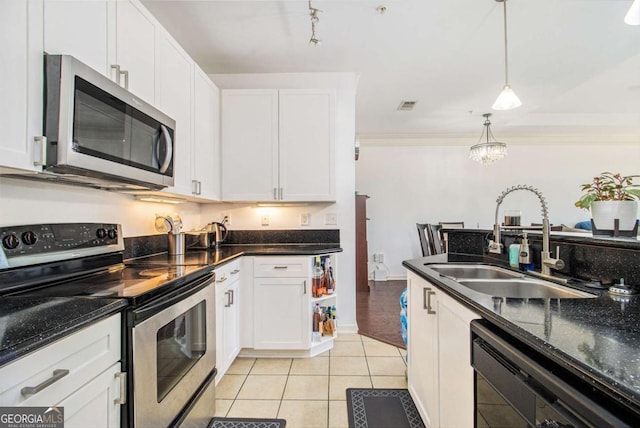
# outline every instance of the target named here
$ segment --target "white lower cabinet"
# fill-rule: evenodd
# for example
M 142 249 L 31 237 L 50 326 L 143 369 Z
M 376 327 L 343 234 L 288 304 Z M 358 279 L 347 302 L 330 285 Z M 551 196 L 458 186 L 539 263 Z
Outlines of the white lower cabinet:
M 241 278 L 240 259 L 223 266 L 216 270 L 216 367 L 218 371 L 216 378 L 217 383 L 226 372 L 240 351 L 240 290 Z
M 64 407 L 65 427 L 120 427 L 121 404 L 126 400 L 122 393 L 127 379 L 120 370 L 121 348 L 121 315 L 117 314 L 98 322 L 27 355 L 0 368 L 0 406 L 21 406 Z
M 470 320 L 481 318 L 476 314 L 430 283 L 408 271 L 408 288 L 409 292 L 408 309 L 408 389 L 426 426 L 430 428 L 440 427 L 445 428 L 472 427 L 474 422 L 474 380 L 470 357 Z

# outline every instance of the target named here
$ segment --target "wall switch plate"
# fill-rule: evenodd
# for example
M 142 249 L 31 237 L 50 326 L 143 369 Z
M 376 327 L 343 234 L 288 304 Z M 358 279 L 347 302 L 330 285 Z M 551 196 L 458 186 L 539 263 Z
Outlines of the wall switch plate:
M 326 213 L 325 216 L 325 225 L 337 225 L 337 213 Z
M 308 213 L 300 213 L 300 225 L 303 226 L 309 226 L 310 222 L 310 214 Z
M 264 226 L 269 226 L 269 216 L 267 215 L 262 215 L 261 218 L 261 225 Z

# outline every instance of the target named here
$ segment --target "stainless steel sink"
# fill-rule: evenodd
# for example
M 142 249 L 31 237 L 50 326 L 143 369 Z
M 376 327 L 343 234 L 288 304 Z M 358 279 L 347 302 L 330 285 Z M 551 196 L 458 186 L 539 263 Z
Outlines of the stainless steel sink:
M 595 298 L 595 295 L 553 283 L 553 282 L 531 277 L 519 272 L 513 271 L 495 266 L 476 264 L 434 264 L 425 266 L 444 277 L 472 290 L 483 294 L 497 297 L 518 298 Z
M 523 274 L 518 272 L 512 271 L 495 266 L 485 265 L 444 264 L 435 264 L 433 265 L 427 265 L 427 267 L 442 275 L 456 279 L 508 279 L 523 278 Z
M 475 280 L 456 280 L 459 284 L 483 294 L 499 297 L 516 298 L 595 298 L 595 295 L 566 287 L 542 280 L 525 278 L 526 279 L 488 280 L 477 279 Z

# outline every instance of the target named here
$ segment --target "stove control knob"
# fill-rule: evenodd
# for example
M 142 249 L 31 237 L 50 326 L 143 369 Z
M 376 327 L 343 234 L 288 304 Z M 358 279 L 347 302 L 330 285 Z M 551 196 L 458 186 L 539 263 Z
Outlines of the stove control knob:
M 107 235 L 107 233 L 105 229 L 103 228 L 99 228 L 96 233 L 97 237 L 100 239 L 104 239 Z
M 2 243 L 4 247 L 5 248 L 11 250 L 17 248 L 20 242 L 15 234 L 9 234 L 2 239 Z
M 31 246 L 35 244 L 37 240 L 37 235 L 32 231 L 26 231 L 28 232 L 24 232 L 21 236 L 22 242 L 26 245 L 27 245 Z
M 117 237 L 117 233 L 116 229 L 110 229 L 108 232 L 108 237 L 111 239 L 115 239 Z

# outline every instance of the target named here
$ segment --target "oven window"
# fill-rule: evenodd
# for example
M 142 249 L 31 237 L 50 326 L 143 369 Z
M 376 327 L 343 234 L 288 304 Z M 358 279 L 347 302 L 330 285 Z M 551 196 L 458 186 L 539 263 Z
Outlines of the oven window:
M 206 302 L 202 301 L 158 330 L 157 335 L 157 402 L 160 403 L 164 398 L 181 380 L 205 353 L 207 347 L 206 340 Z

